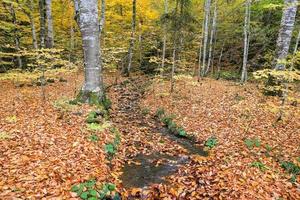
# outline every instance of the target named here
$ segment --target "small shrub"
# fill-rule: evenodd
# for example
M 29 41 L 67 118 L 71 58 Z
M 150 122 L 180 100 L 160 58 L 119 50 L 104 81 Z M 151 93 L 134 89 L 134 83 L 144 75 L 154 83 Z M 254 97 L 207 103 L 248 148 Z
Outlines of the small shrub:
M 218 141 L 216 137 L 211 137 L 205 142 L 205 146 L 211 149 L 215 147 L 217 145 Z

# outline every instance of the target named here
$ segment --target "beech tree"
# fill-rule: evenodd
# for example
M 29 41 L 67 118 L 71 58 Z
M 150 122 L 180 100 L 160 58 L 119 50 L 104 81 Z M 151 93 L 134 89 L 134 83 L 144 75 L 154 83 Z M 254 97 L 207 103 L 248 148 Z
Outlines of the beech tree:
M 284 7 L 281 22 L 281 26 L 278 37 L 277 42 L 277 50 L 276 48 L 277 54 L 277 62 L 275 66 L 276 71 L 277 70 L 285 70 L 285 64 L 282 63 L 282 60 L 286 59 L 287 56 L 289 52 L 290 44 L 294 27 L 295 19 L 297 11 L 297 8 L 298 0 L 285 0 L 284 3 Z
M 210 40 L 209 47 L 209 51 L 207 67 L 205 71 L 205 76 L 208 73 L 211 65 L 212 60 L 213 42 L 216 36 L 217 17 L 217 5 L 218 1 L 216 0 L 215 0 L 214 5 L 214 12 L 211 28 Z
M 45 28 L 46 24 L 46 13 L 45 4 L 45 0 L 39 0 L 39 4 L 40 20 L 40 48 L 44 48 L 45 46 L 45 42 L 46 26 Z
M 85 79 L 84 84 L 78 97 L 81 101 L 85 102 L 94 103 L 99 103 L 102 99 L 104 92 L 103 93 L 102 71 L 102 67 L 100 61 L 100 29 L 98 17 L 98 0 L 74 0 L 75 11 L 76 13 L 75 18 L 78 24 L 81 33 L 83 49 L 84 61 Z
M 247 0 L 246 3 L 245 13 L 244 24 L 244 47 L 243 62 L 242 69 L 241 82 L 243 83 L 247 81 L 248 77 L 247 71 L 248 53 L 249 48 L 250 34 L 250 18 L 251 12 L 250 8 L 251 4 L 251 0 Z
M 127 68 L 124 67 L 122 71 L 123 74 L 129 76 L 131 70 L 132 64 L 133 52 L 135 40 L 136 21 L 136 0 L 132 0 L 132 13 L 131 32 L 130 42 L 128 52 L 128 64 Z
M 52 0 L 46 0 L 45 3 L 46 12 L 47 24 L 47 30 L 46 47 L 49 48 L 53 48 L 54 44 L 53 28 L 52 15 Z
M 210 15 L 211 0 L 206 0 L 205 4 L 204 21 L 204 31 L 203 44 L 203 48 L 202 65 L 202 76 L 204 75 L 206 67 L 207 48 L 208 36 L 209 27 Z

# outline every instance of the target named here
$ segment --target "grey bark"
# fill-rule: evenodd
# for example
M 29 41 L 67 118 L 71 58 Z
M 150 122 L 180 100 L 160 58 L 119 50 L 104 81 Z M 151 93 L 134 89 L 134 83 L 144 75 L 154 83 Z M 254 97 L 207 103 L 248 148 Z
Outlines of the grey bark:
M 44 48 L 45 46 L 45 39 L 46 27 L 45 29 L 46 23 L 46 15 L 45 4 L 45 0 L 39 0 L 39 4 L 40 20 L 40 48 Z
M 38 49 L 38 45 L 37 40 L 36 31 L 34 19 L 33 14 L 33 7 L 34 9 L 33 1 L 31 0 L 29 0 L 29 9 L 30 11 L 28 16 L 30 20 L 30 21 L 32 36 L 33 45 L 34 49 Z
M 135 38 L 136 21 L 136 0 L 133 0 L 132 3 L 132 28 L 130 42 L 128 53 L 128 65 L 127 69 L 125 73 L 127 75 L 129 75 L 131 70 L 132 65 L 133 51 L 135 40 L 134 36 Z
M 204 34 L 203 48 L 202 65 L 202 74 L 203 76 L 206 68 L 206 61 L 207 47 L 208 35 L 208 31 L 209 27 L 208 26 L 210 15 L 211 0 L 206 0 L 205 7 L 205 16 L 204 21 L 205 19 Z
M 207 67 L 205 72 L 205 76 L 208 73 L 210 68 L 212 57 L 213 42 L 215 37 L 216 30 L 217 18 L 217 2 L 219 1 L 215 0 L 214 5 L 215 3 L 214 8 L 214 14 L 212 23 L 211 34 L 210 38 L 209 49 L 208 62 Z
M 248 78 L 247 71 L 248 52 L 249 47 L 250 35 L 249 28 L 250 30 L 250 12 L 251 0 L 247 0 L 246 5 L 245 12 L 244 29 L 244 48 L 243 63 L 242 70 L 241 81 L 242 83 L 246 82 Z
M 52 0 L 45 0 L 46 17 L 47 19 L 47 30 L 46 47 L 49 48 L 53 48 L 54 44 L 53 28 L 52 15 Z
M 165 64 L 166 49 L 167 37 L 167 26 L 165 23 L 163 29 L 164 33 L 163 40 L 163 47 L 162 58 L 162 62 L 161 69 L 162 67 L 161 74 L 162 76 L 163 74 L 163 72 Z M 166 15 L 168 12 L 168 0 L 164 0 L 164 14 Z
M 198 67 L 198 81 L 200 81 L 201 73 L 201 63 L 202 53 L 203 41 L 204 37 L 204 33 L 205 19 L 203 21 L 202 28 L 202 32 L 200 40 L 199 52 Z
M 75 8 L 76 10 L 76 14 L 75 18 L 77 22 L 81 32 L 82 41 L 84 58 L 85 82 L 82 88 L 82 92 L 83 96 L 81 98 L 85 101 L 90 101 L 92 97 L 91 98 L 90 94 L 97 95 L 98 99 L 101 99 L 103 95 L 102 74 L 102 68 L 100 62 L 100 31 L 99 26 L 97 0 L 74 0 Z
M 279 70 L 285 70 L 285 65 L 280 61 L 285 60 L 289 52 L 290 44 L 294 27 L 295 20 L 297 9 L 298 0 L 285 0 L 285 6 L 283 10 L 283 13 L 281 21 L 281 26 L 278 37 L 277 42 L 277 50 L 276 48 L 277 54 L 277 61 L 276 65 L 274 69 Z

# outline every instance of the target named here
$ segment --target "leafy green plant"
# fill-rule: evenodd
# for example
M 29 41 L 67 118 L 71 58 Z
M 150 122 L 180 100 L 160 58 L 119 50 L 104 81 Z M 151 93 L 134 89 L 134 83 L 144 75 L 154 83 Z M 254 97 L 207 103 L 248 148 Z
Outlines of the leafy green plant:
M 104 123 L 100 125 L 101 124 L 95 123 L 91 123 L 87 124 L 87 128 L 92 131 L 96 131 L 100 132 L 103 131 L 111 126 L 112 125 L 108 122 L 104 122 Z
M 181 127 L 177 129 L 178 135 L 178 136 L 183 137 L 187 137 L 188 136 L 186 131 Z
M 99 137 L 97 135 L 93 134 L 89 136 L 89 140 L 93 142 L 95 142 L 99 141 Z
M 300 167 L 292 162 L 284 161 L 285 162 L 281 162 L 281 167 L 290 174 L 291 174 L 291 179 L 289 180 L 293 183 L 296 182 L 297 178 L 297 177 L 300 173 Z
M 292 162 L 284 161 L 285 162 L 281 162 L 281 167 L 287 171 L 287 172 L 291 174 L 298 175 L 300 174 L 300 167 Z
M 245 141 L 244 142 L 248 149 L 253 149 L 255 145 L 255 147 L 260 147 L 261 145 L 261 143 L 259 139 L 257 138 L 253 139 L 245 139 Z
M 150 112 L 149 108 L 144 108 L 140 111 L 143 113 L 141 114 L 145 116 L 149 114 Z
M 215 147 L 217 145 L 218 141 L 216 137 L 211 137 L 205 142 L 205 146 L 211 149 Z
M 114 155 L 116 151 L 115 147 L 113 143 L 108 143 L 110 144 L 106 144 L 104 147 L 105 152 L 109 154 L 110 155 Z
M 72 186 L 71 191 L 76 193 L 81 199 L 86 200 L 110 199 L 112 198 L 118 200 L 116 199 L 120 199 L 120 198 L 119 194 L 115 192 L 116 188 L 116 186 L 115 185 L 111 183 L 104 183 L 101 189 L 97 188 L 96 181 L 94 180 L 90 180 L 83 183 L 81 183 L 78 185 L 76 185 Z
M 99 123 L 100 123 L 99 119 L 97 118 L 98 116 L 97 112 L 93 111 L 91 111 L 88 115 L 86 121 L 86 122 L 90 124 L 94 123 L 92 124 Z
M 102 104 L 105 110 L 109 111 L 111 109 L 112 103 L 110 99 L 105 95 L 104 96 L 102 100 Z
M 265 164 L 259 161 L 255 161 L 257 162 L 253 162 L 249 165 L 252 167 L 255 167 L 262 171 L 266 171 L 264 170 L 268 169 Z
M 164 108 L 158 108 L 155 114 L 156 117 L 161 118 L 165 113 L 165 112 Z

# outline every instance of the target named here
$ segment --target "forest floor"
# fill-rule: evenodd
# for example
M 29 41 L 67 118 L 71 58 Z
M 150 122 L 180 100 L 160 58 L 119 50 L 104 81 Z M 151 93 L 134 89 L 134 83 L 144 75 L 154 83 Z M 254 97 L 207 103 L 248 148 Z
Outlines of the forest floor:
M 229 81 L 206 79 L 199 82 L 189 76 L 178 76 L 174 93 L 169 93 L 170 83 L 159 78 L 135 77 L 128 79 L 121 79 L 118 84 L 114 84 L 114 79 L 110 77 L 104 81 L 110 85 L 108 95 L 113 103 L 109 119 L 100 131 L 91 130 L 86 121 L 87 115 L 97 108 L 86 105 L 70 105 L 67 101 L 73 98 L 82 80 L 72 74 L 65 77 L 68 82 L 58 82 L 50 84 L 45 87 L 46 100 L 41 99 L 41 87 L 16 87 L 12 81 L 1 81 L 0 112 L 0 199 L 78 199 L 76 193 L 70 191 L 73 185 L 95 178 L 98 184 L 113 182 L 123 199 L 296 199 L 300 199 L 299 172 L 297 167 L 300 163 L 300 112 L 299 105 L 291 104 L 293 100 L 287 102 L 283 121 L 276 122 L 280 104 L 279 98 L 264 96 L 255 84 L 250 83 L 244 86 Z M 192 139 L 180 138 L 170 133 L 155 115 L 158 109 L 173 115 L 174 122 L 183 128 Z M 104 146 L 111 143 L 115 137 L 111 132 L 112 126 L 119 130 L 121 141 L 113 157 L 108 158 Z M 296 164 L 284 168 L 282 166 L 285 161 Z M 299 94 L 291 94 L 294 98 L 299 98 Z M 95 134 L 97 139 L 92 139 Z

